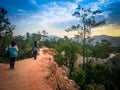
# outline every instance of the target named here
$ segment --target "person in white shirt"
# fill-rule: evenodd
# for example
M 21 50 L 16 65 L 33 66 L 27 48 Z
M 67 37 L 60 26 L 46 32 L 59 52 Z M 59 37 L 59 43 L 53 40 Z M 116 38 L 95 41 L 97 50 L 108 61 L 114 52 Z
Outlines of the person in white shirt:
M 15 41 L 13 40 L 10 45 L 6 48 L 6 52 L 7 50 L 9 52 L 10 60 L 10 69 L 12 69 L 13 70 L 15 65 L 15 61 L 18 54 L 18 48 Z

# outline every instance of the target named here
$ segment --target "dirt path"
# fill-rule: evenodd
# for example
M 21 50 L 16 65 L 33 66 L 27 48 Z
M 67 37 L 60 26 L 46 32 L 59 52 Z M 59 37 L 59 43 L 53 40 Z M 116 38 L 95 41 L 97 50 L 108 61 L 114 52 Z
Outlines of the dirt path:
M 49 62 L 49 60 L 47 60 L 51 57 L 49 57 L 39 55 L 37 59 L 38 60 L 34 60 L 33 58 L 26 59 L 21 61 L 16 61 L 15 68 L 15 70 L 10 70 L 9 68 L 9 64 L 0 64 L 0 90 L 52 90 L 50 86 L 47 83 L 45 77 L 49 72 L 47 69 L 47 66 Z

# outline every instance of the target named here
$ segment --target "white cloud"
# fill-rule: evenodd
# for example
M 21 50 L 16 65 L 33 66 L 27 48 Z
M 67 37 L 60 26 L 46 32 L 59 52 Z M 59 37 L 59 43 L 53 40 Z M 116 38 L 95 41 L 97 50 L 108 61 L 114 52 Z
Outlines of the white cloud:
M 82 2 L 84 0 L 75 0 L 76 3 Z
M 93 2 L 86 5 L 85 7 L 87 8 L 91 8 L 92 10 L 96 10 L 100 9 L 109 3 L 110 3 L 109 0 L 98 0 L 97 2 Z
M 16 29 L 20 30 L 20 29 L 25 31 L 22 32 L 37 32 L 38 30 L 42 31 L 40 30 L 45 30 L 50 34 L 52 34 L 60 36 L 64 36 L 66 33 L 65 34 L 65 29 L 69 28 L 70 27 L 74 24 L 78 23 L 79 22 L 74 20 L 76 20 L 75 17 L 72 16 L 72 14 L 74 10 L 77 6 L 76 3 L 77 2 L 77 3 L 82 1 L 84 0 L 76 0 L 76 1 L 75 3 L 67 2 L 53 2 L 46 5 L 43 5 L 39 6 L 39 8 L 37 12 L 29 13 L 24 12 L 20 14 L 24 16 L 25 14 L 25 18 L 18 21 L 16 23 L 17 26 Z M 85 7 L 89 7 L 88 6 L 95 10 L 98 9 L 99 9 L 99 5 L 101 5 L 105 3 L 105 0 L 99 0 L 99 2 L 97 2 L 91 3 L 85 6 Z M 35 0 L 31 0 L 31 1 L 34 5 L 36 2 Z M 21 12 L 23 11 L 19 9 L 20 13 Z
M 36 4 L 36 0 L 30 0 L 32 4 Z
M 73 8 L 74 10 L 77 6 L 76 4 L 68 2 L 64 3 L 65 2 L 52 2 L 54 3 L 49 3 L 51 4 L 41 6 L 38 12 L 34 13 L 27 14 L 27 18 L 21 19 L 16 23 L 17 27 L 18 25 L 20 29 L 25 28 L 25 30 L 23 31 L 29 32 L 27 31 L 36 32 L 39 30 L 43 30 L 43 29 L 47 31 L 50 34 L 59 34 L 60 36 L 64 34 L 62 33 L 65 33 L 65 29 L 70 27 L 74 22 L 70 23 L 70 22 L 75 20 L 75 17 L 72 16 Z M 41 11 L 41 7 L 44 8 L 44 11 Z M 23 15 L 27 13 L 22 13 Z M 21 27 L 19 26 L 24 25 Z
M 26 11 L 22 9 L 21 9 L 16 10 L 20 13 L 25 13 Z

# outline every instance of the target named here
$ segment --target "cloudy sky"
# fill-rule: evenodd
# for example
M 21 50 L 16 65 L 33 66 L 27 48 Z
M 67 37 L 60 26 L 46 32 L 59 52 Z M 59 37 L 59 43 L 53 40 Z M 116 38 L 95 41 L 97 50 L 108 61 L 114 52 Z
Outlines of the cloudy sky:
M 74 32 L 67 33 L 65 30 L 73 25 L 75 25 L 79 23 L 79 21 L 73 16 L 72 15 L 73 12 L 77 6 L 77 5 L 81 5 L 83 7 L 89 8 L 89 6 L 92 10 L 101 9 L 103 12 L 103 14 L 106 19 L 108 23 L 108 24 L 102 27 L 94 28 L 92 32 L 92 35 L 103 35 L 116 36 L 120 36 L 120 0 L 0 0 L 0 7 L 4 7 L 8 12 L 7 16 L 10 20 L 12 24 L 16 26 L 15 30 L 14 31 L 14 35 L 23 35 L 27 33 L 27 32 L 32 33 L 37 33 L 37 31 L 47 30 L 45 31 L 47 31 L 49 35 L 55 35 L 60 36 L 62 37 L 66 35 L 70 37 L 72 37 L 74 33 Z

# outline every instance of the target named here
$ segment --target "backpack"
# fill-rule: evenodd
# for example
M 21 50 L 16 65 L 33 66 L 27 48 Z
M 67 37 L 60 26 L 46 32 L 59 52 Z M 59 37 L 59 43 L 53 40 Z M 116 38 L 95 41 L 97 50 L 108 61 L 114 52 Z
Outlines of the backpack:
M 14 48 L 9 48 L 9 52 L 10 56 L 16 57 L 18 54 L 17 50 Z
M 33 51 L 38 51 L 38 47 L 36 46 L 34 46 L 33 49 Z

